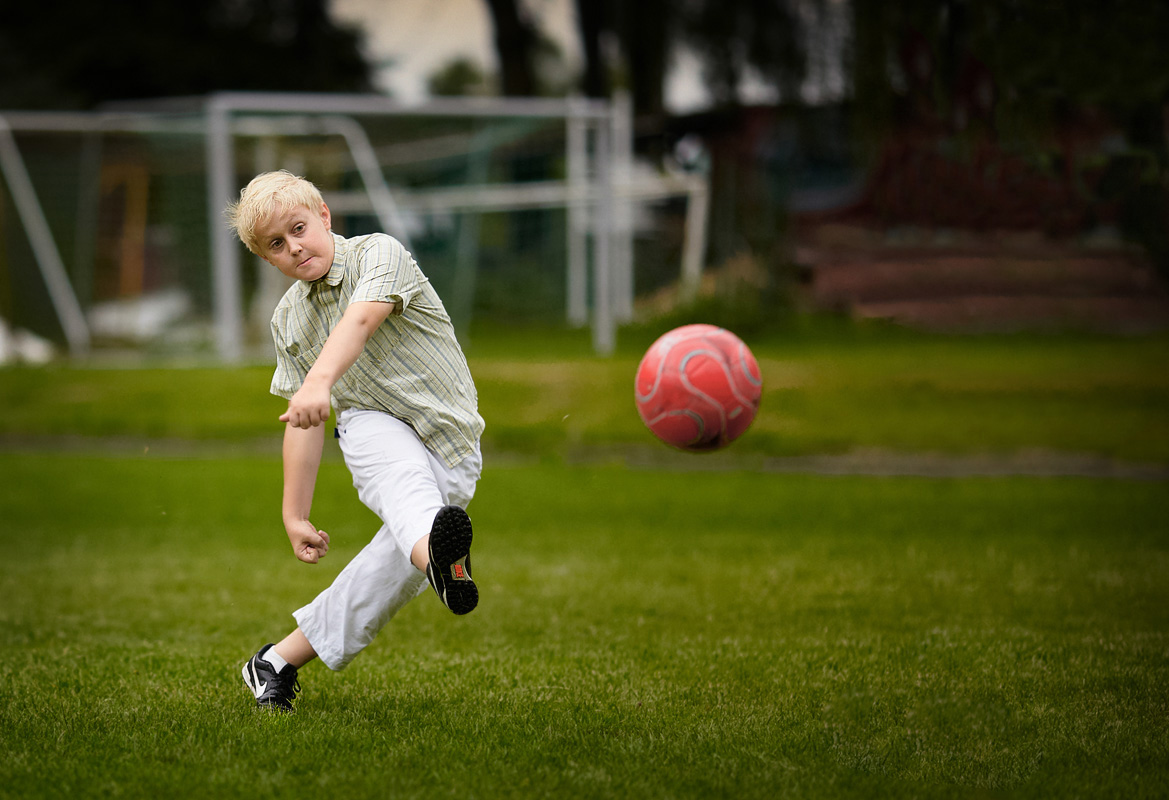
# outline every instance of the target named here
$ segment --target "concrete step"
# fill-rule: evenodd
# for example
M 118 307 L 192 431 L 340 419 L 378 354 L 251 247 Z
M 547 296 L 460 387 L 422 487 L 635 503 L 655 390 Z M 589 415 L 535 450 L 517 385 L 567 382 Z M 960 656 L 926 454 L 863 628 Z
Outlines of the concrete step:
M 1110 296 L 1100 297 L 1076 297 L 1041 295 L 969 295 L 929 299 L 864 301 L 851 304 L 848 309 L 852 315 L 861 318 L 890 320 L 914 328 L 944 332 L 967 333 L 1086 330 L 1101 332 L 1136 334 L 1169 330 L 1169 297 Z
M 1140 251 L 1120 244 L 1099 248 L 1072 241 L 1052 242 L 1041 237 L 1013 234 L 918 237 L 909 241 L 867 229 L 836 225 L 805 231 L 795 258 L 811 277 L 805 295 L 813 307 L 845 311 L 859 317 L 888 319 L 913 327 L 951 331 L 979 331 L 1081 329 L 1127 332 L 1169 330 L 1169 287 Z
M 903 299 L 923 299 L 972 295 L 1023 296 L 1045 295 L 1056 297 L 1130 296 L 1167 294 L 1155 274 L 1146 266 L 1125 259 L 1088 257 L 1049 259 L 1008 257 L 994 258 L 974 256 L 934 256 L 928 257 L 886 259 L 862 257 L 848 260 L 825 259 L 816 264 L 813 271 L 813 295 L 816 302 L 825 305 Z

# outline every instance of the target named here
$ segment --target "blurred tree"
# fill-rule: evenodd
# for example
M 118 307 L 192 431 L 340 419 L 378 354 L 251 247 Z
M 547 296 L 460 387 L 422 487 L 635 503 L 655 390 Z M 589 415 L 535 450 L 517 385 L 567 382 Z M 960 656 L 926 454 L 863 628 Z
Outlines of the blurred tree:
M 853 30 L 850 65 L 857 108 L 865 128 L 879 133 L 895 121 L 932 112 L 941 126 L 960 129 L 969 124 L 972 111 L 1008 135 L 1026 137 L 1047 132 L 1077 108 L 1106 108 L 1122 120 L 1161 106 L 1169 97 L 1169 52 L 1162 46 L 1162 33 L 1169 24 L 1169 4 L 1155 0 L 1122 0 L 1104 5 L 1090 0 L 906 0 L 892 5 L 878 0 L 852 0 Z M 971 80 L 980 69 L 986 80 L 981 87 Z
M 173 3 L 156 0 L 126 0 L 116 3 L 95 3 L 84 0 L 56 0 L 51 9 L 28 3 L 6 2 L 0 31 L 0 108 L 89 108 L 105 101 L 168 96 L 197 95 L 217 90 L 370 91 L 370 68 L 361 55 L 359 35 L 330 21 L 326 0 L 213 0 L 203 3 Z
M 612 31 L 611 40 L 618 44 L 625 82 L 631 95 L 635 113 L 643 120 L 656 120 L 664 114 L 665 81 L 673 43 L 678 31 L 677 18 L 679 11 L 671 0 L 644 0 L 634 3 L 625 3 L 613 0 L 614 9 L 610 16 Z
M 584 68 L 581 81 L 581 88 L 586 96 L 596 98 L 608 97 L 610 93 L 610 83 L 609 68 L 604 57 L 602 38 L 610 24 L 608 10 L 608 3 L 595 0 L 576 0 L 577 19 L 584 60 Z
M 505 96 L 533 96 L 537 94 L 539 85 L 535 67 L 536 54 L 539 38 L 536 28 L 523 12 L 518 0 L 487 0 L 494 27 L 494 40 L 500 67 L 500 88 Z
M 585 65 L 581 85 L 587 96 L 608 97 L 614 85 L 628 85 L 638 116 L 653 118 L 664 112 L 664 90 L 668 67 L 680 47 L 688 47 L 701 61 L 716 105 L 737 106 L 741 79 L 750 68 L 785 92 L 795 90 L 805 73 L 807 55 L 803 46 L 806 25 L 799 15 L 813 16 L 825 0 L 643 0 L 637 3 L 623 3 L 618 0 L 575 0 Z
M 437 96 L 483 96 L 491 93 L 492 83 L 476 63 L 471 58 L 459 57 L 448 62 L 428 78 L 428 87 L 430 94 Z
M 772 83 L 786 100 L 795 97 L 807 71 L 808 53 L 805 44 L 810 29 L 820 23 L 820 11 L 829 0 L 642 0 L 633 4 L 615 0 L 575 0 L 584 64 L 579 87 L 590 97 L 609 97 L 615 87 L 625 88 L 630 94 L 636 119 L 638 150 L 654 160 L 661 160 L 670 145 L 663 137 L 667 124 L 665 89 L 670 68 L 685 51 L 699 60 L 715 108 L 733 112 L 740 104 L 743 78 L 750 73 Z
M 1081 183 L 1079 159 L 1107 159 L 1103 187 L 1120 210 L 1119 221 L 1124 230 L 1143 245 L 1169 275 L 1169 143 L 1165 134 L 1169 105 L 1169 53 L 1162 41 L 1169 26 L 1169 4 L 1160 0 L 1121 0 L 1105 4 L 1089 0 L 906 0 L 893 4 L 875 0 L 852 0 L 853 20 L 850 59 L 857 136 L 873 144 L 913 131 L 917 135 L 988 141 L 1031 154 L 1032 159 L 1068 176 L 1069 183 Z M 1123 134 L 1101 151 L 1101 143 L 1077 141 L 1098 136 L 1100 130 Z
M 806 74 L 808 54 L 805 45 L 809 20 L 816 17 L 819 1 L 795 2 L 779 2 L 772 0 L 689 0 L 682 6 L 683 40 L 690 45 L 704 63 L 705 74 L 716 105 L 733 106 L 738 104 L 740 86 L 747 70 L 751 69 L 777 89 L 784 100 L 799 102 L 799 88 Z

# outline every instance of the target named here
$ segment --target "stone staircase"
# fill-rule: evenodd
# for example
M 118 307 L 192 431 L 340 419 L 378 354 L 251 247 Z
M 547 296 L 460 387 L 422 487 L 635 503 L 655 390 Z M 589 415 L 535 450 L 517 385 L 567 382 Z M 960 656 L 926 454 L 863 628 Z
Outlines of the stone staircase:
M 810 277 L 806 300 L 816 308 L 843 311 L 860 318 L 887 319 L 909 327 L 948 332 L 1001 332 L 1031 330 L 1088 330 L 1121 333 L 1142 333 L 1169 329 L 1169 289 L 1140 251 L 1113 240 L 1052 242 L 1041 235 L 1012 232 L 990 233 L 924 233 L 916 231 L 878 231 L 836 222 L 802 230 L 796 258 Z

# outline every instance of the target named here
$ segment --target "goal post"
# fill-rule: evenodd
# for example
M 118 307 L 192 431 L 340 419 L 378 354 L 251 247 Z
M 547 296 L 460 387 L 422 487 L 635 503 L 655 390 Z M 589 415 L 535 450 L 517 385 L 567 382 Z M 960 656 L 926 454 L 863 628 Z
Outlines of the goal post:
M 222 212 L 255 173 L 283 167 L 318 184 L 345 236 L 382 229 L 407 243 L 441 292 L 457 323 L 465 326 L 473 313 L 544 314 L 558 306 L 565 325 L 591 327 L 593 347 L 600 355 L 614 351 L 617 327 L 633 317 L 635 237 L 641 236 L 641 255 L 660 238 L 648 209 L 659 204 L 685 202 L 685 240 L 663 250 L 683 288 L 696 287 L 705 249 L 705 177 L 634 169 L 630 109 L 626 98 L 612 102 L 581 98 L 442 98 L 406 105 L 381 95 L 221 93 L 208 96 L 135 103 L 102 112 L 0 112 L 0 167 L 8 192 L 0 200 L 0 227 L 5 225 L 4 206 L 14 207 L 72 352 L 80 355 L 109 332 L 97 324 L 96 306 L 133 302 L 133 292 L 177 284 L 175 305 L 200 318 L 209 353 L 225 363 L 252 358 L 266 343 L 266 325 L 256 334 L 282 290 L 271 270 L 261 269 L 227 228 Z M 59 173 L 76 163 L 75 186 Z
M 76 356 L 88 354 L 90 339 L 83 312 L 74 292 L 50 228 L 8 122 L 0 115 L 0 170 L 7 183 L 34 254 L 34 258 L 60 322 L 70 353 Z
M 231 179 L 235 171 L 234 139 L 241 135 L 334 133 L 343 139 L 362 179 L 361 191 L 333 196 L 338 211 L 374 213 L 386 231 L 409 244 L 409 235 L 390 186 L 357 117 L 464 119 L 535 119 L 565 124 L 565 180 L 494 185 L 482 181 L 425 191 L 397 190 L 404 208 L 434 214 L 454 212 L 512 211 L 538 207 L 563 207 L 569 212 L 567 318 L 574 325 L 587 324 L 588 235 L 593 236 L 593 345 L 597 353 L 608 354 L 615 347 L 616 319 L 610 277 L 613 195 L 611 148 L 613 108 L 606 102 L 580 99 L 501 98 L 463 99 L 440 98 L 406 106 L 381 95 L 226 93 L 211 96 L 207 101 L 209 209 L 213 219 L 238 192 Z M 222 225 L 211 226 L 216 280 L 218 350 L 226 360 L 239 358 L 238 342 L 242 342 L 239 251 Z M 586 231 L 586 216 L 593 219 L 591 230 Z

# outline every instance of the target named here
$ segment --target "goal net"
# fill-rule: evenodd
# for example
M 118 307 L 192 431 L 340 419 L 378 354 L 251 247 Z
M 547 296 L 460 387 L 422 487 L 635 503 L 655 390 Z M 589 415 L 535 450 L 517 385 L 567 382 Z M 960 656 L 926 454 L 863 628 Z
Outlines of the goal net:
M 662 174 L 635 165 L 627 105 L 587 100 L 442 99 L 407 108 L 379 96 L 223 94 L 198 99 L 158 101 L 99 113 L 0 112 L 0 318 L 9 329 L 26 329 L 80 354 L 103 349 L 141 353 L 206 355 L 226 362 L 270 357 L 267 321 L 288 284 L 280 273 L 249 254 L 225 227 L 222 211 L 254 174 L 285 168 L 319 185 L 343 236 L 384 230 L 407 244 L 439 292 L 463 338 L 475 320 L 591 327 L 595 350 L 612 351 L 617 324 L 631 319 L 636 295 L 667 279 L 696 285 L 704 244 L 706 182 L 702 175 Z

